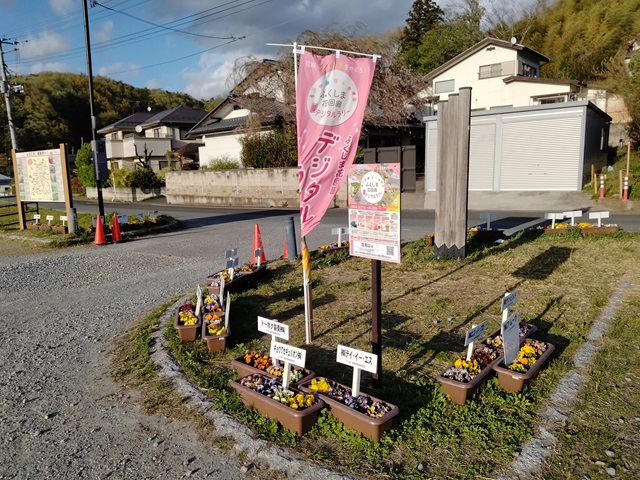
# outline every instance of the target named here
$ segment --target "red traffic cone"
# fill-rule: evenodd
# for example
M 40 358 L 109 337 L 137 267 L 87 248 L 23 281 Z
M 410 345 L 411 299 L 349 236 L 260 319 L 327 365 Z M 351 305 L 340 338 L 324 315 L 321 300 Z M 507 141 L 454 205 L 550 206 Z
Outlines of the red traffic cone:
M 118 216 L 117 213 L 113 213 L 112 237 L 112 241 L 115 242 L 120 242 L 122 241 L 122 237 L 118 220 Z
M 260 233 L 259 225 L 255 223 L 254 231 L 254 235 L 252 255 L 253 257 L 251 263 L 257 263 L 259 258 L 261 264 L 266 262 L 266 259 Z M 261 251 L 258 258 L 255 253 L 258 249 L 261 249 Z
M 100 215 L 97 216 L 96 225 L 96 231 L 94 240 L 94 244 L 97 245 L 103 245 L 107 244 L 104 232 L 103 224 L 102 223 L 102 219 Z

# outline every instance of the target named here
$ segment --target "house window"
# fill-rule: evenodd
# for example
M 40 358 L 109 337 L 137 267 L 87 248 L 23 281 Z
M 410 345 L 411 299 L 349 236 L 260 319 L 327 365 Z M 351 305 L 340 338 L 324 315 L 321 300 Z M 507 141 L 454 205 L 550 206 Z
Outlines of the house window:
M 483 79 L 496 77 L 510 75 L 514 74 L 515 66 L 514 60 L 505 62 L 487 65 L 480 66 L 479 73 L 479 79 Z
M 537 68 L 519 61 L 519 72 L 518 72 L 520 76 L 529 77 L 537 77 Z
M 455 83 L 454 78 L 450 80 L 435 82 L 434 88 L 435 86 L 435 94 L 450 92 L 454 91 L 455 87 Z
M 160 138 L 161 130 L 160 128 L 154 128 L 153 131 L 153 137 L 156 138 Z

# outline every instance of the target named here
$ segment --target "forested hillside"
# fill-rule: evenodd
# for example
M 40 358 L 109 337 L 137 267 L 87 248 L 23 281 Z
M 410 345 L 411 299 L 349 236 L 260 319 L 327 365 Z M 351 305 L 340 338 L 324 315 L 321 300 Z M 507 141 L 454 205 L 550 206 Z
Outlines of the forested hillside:
M 70 149 L 79 149 L 82 140 L 89 142 L 91 138 L 88 77 L 84 75 L 65 73 L 44 72 L 39 74 L 19 77 L 12 79 L 11 84 L 21 83 L 24 87 L 24 95 L 12 94 L 11 98 L 13 117 L 16 126 L 18 146 L 22 150 L 29 150 L 58 147 L 60 143 L 66 143 Z M 133 87 L 127 84 L 103 77 L 98 76 L 94 78 L 94 110 L 97 120 L 98 129 L 137 111 L 145 110 L 150 106 L 153 112 L 157 112 L 180 105 L 199 108 L 206 108 L 204 102 L 195 99 L 187 94 L 167 92 L 162 90 Z M 11 145 L 7 124 L 4 100 L 0 108 L 2 130 L 0 134 L 0 154 L 10 153 Z

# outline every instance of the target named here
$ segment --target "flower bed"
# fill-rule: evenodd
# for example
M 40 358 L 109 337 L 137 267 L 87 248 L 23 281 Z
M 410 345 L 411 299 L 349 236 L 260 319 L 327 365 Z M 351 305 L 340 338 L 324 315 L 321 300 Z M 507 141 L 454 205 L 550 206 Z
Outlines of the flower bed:
M 319 412 L 325 405 L 323 401 L 312 394 L 302 392 L 292 388 L 285 391 L 278 379 L 258 374 L 246 376 L 231 382 L 231 386 L 237 391 L 245 405 L 252 407 L 261 414 L 276 420 L 284 427 L 295 432 L 299 437 L 311 430 L 317 419 Z
M 275 365 L 272 358 L 267 355 L 253 351 L 232 360 L 231 364 L 237 370 L 239 378 L 253 374 L 262 374 L 267 376 L 281 378 L 284 370 L 283 366 Z M 315 373 L 309 370 L 294 366 L 291 371 L 290 378 L 290 385 L 295 387 L 299 383 L 309 381 L 315 377 Z
M 351 388 L 325 378 L 314 378 L 309 382 L 301 383 L 301 390 L 317 393 L 328 406 L 331 414 L 347 428 L 354 429 L 364 436 L 378 442 L 384 432 L 392 428 L 393 419 L 399 412 L 398 407 L 371 396 L 362 393 L 356 397 L 351 395 Z
M 527 339 L 520 349 L 519 355 L 515 362 L 507 368 L 502 360 L 492 367 L 498 374 L 499 383 L 501 388 L 508 392 L 520 392 L 529 381 L 536 375 L 543 364 L 550 356 L 556 348 L 551 344 L 542 342 L 537 340 Z
M 340 251 L 347 250 L 349 247 L 349 243 L 348 241 L 344 241 L 339 244 L 337 243 L 339 242 L 334 242 L 328 245 L 321 245 L 318 249 L 318 250 L 326 253 L 330 253 Z
M 249 282 L 256 281 L 262 278 L 266 272 L 266 263 L 262 263 L 259 267 L 255 264 L 247 264 L 242 267 L 234 267 L 234 279 L 232 281 L 227 270 L 223 270 L 207 277 L 206 285 L 210 293 L 216 294 L 220 294 L 220 287 L 223 277 L 225 281 L 225 291 L 231 293 L 235 293 L 243 291 L 248 286 Z
M 476 349 L 468 362 L 465 356 L 456 360 L 453 365 L 448 368 L 436 378 L 441 383 L 444 390 L 450 397 L 453 402 L 461 405 L 465 404 L 467 399 L 476 391 L 482 381 L 492 372 L 492 366 L 502 359 L 501 351 L 496 348 L 486 345 L 482 345 Z
M 226 342 L 230 333 L 224 325 L 224 312 L 209 312 L 203 314 L 202 338 L 206 341 L 208 350 L 211 352 L 224 351 L 226 348 Z
M 195 314 L 195 306 L 190 303 L 181 306 L 176 312 L 174 326 L 178 331 L 181 340 L 184 342 L 194 341 L 196 337 L 198 329 L 200 325 L 200 321 Z
M 537 330 L 537 327 L 531 324 L 524 322 L 519 322 L 519 333 L 520 343 L 524 342 L 525 339 L 532 336 Z M 490 346 L 496 348 L 503 349 L 503 341 L 500 328 L 499 329 L 487 337 L 482 343 Z

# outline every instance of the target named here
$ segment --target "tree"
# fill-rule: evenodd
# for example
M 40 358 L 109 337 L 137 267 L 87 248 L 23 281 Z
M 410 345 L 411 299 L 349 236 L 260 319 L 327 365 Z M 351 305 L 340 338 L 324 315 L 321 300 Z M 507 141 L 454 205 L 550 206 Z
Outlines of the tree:
M 400 42 L 400 50 L 403 60 L 412 68 L 417 68 L 418 64 L 418 50 L 426 33 L 443 21 L 444 13 L 442 9 L 432 0 L 415 0 L 406 22 L 406 25 L 402 31 Z
M 95 187 L 97 184 L 95 176 L 95 172 L 93 162 L 91 144 L 85 142 L 77 153 L 75 162 L 78 178 L 84 187 Z

